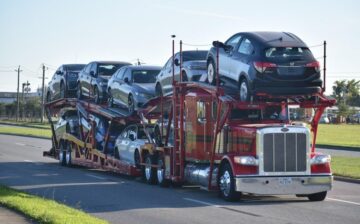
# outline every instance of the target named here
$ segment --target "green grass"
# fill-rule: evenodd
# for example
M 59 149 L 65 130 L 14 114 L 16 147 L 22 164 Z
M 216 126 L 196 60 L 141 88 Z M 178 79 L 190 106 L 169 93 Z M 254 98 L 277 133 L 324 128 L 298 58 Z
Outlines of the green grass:
M 22 135 L 29 136 L 42 137 L 51 138 L 51 130 L 49 129 L 30 128 L 28 127 L 10 126 L 0 126 L 0 134 L 9 134 Z
M 33 122 L 27 122 L 19 121 L 19 122 L 7 120 L 2 120 L 1 119 L 0 124 L 6 124 L 18 126 L 31 127 L 45 129 L 50 129 L 50 124 L 46 122 L 47 123 Z
M 336 124 L 320 124 L 318 129 L 318 133 L 316 145 L 317 144 L 334 146 L 357 147 L 360 149 L 360 125 L 356 125 Z
M 345 157 L 333 156 L 332 159 L 331 165 L 332 171 L 334 175 L 348 177 L 353 178 L 360 179 L 360 157 Z
M 35 196 L 0 185 L 0 204 L 20 212 L 39 223 L 58 224 L 105 224 L 109 222 L 96 218 L 84 212 L 64 205 L 56 202 L 52 200 L 42 198 Z

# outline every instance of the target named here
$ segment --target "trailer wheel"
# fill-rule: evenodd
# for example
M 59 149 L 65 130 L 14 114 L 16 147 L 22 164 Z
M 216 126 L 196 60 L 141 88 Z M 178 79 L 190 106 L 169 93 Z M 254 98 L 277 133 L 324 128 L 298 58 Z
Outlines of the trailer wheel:
M 230 164 L 227 163 L 221 168 L 218 183 L 220 191 L 219 193 L 222 198 L 227 201 L 236 201 L 240 200 L 241 194 L 241 193 L 236 191 L 235 186 L 235 181 Z
M 62 143 L 60 144 L 59 159 L 59 163 L 61 166 L 65 166 L 66 164 L 65 158 L 65 154 L 64 143 Z
M 66 166 L 69 166 L 69 168 L 72 164 L 71 150 L 70 143 L 66 143 L 65 160 Z
M 159 185 L 159 186 L 164 187 L 168 187 L 170 183 L 171 182 L 167 179 L 165 179 L 165 167 L 164 158 L 160 156 L 157 162 L 158 167 L 157 170 L 157 181 Z
M 143 173 L 145 181 L 149 184 L 155 184 L 156 182 L 156 176 L 157 170 L 153 167 L 151 166 L 155 164 L 154 161 L 153 156 L 149 155 L 146 155 L 145 159 L 145 163 L 146 165 L 144 167 Z
M 207 80 L 209 84 L 213 85 L 215 84 L 216 76 L 216 69 L 215 64 L 213 60 L 211 60 L 208 62 L 207 69 Z
M 310 201 L 323 201 L 326 197 L 327 193 L 325 190 L 324 192 L 314 193 L 316 194 L 311 194 L 307 196 Z

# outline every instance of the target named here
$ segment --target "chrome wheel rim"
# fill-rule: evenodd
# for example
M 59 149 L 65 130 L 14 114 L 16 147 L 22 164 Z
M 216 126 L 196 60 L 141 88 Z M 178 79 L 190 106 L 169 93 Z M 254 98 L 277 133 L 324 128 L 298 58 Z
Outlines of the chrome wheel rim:
M 65 160 L 66 158 L 66 164 L 69 165 L 71 161 L 71 152 L 67 151 L 66 154 Z
M 210 83 L 212 83 L 214 79 L 214 68 L 211 62 L 208 66 L 207 76 L 209 84 Z
M 60 150 L 59 157 L 59 162 L 62 163 L 64 158 L 62 157 L 64 157 L 63 153 L 65 152 L 61 151 Z
M 240 97 L 241 101 L 246 101 L 248 92 L 248 90 L 247 86 L 245 82 L 242 82 L 240 88 Z
M 157 175 L 158 183 L 162 183 L 163 182 L 164 170 L 163 165 L 163 161 L 161 160 L 160 159 L 158 163 L 159 167 L 157 170 Z
M 230 192 L 231 184 L 231 177 L 228 171 L 226 170 L 220 178 L 220 188 L 224 195 L 224 196 L 228 196 Z

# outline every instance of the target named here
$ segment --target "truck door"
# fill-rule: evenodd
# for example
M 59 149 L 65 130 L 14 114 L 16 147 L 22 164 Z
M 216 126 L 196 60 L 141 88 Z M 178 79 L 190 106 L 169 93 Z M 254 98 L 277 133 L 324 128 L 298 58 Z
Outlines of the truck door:
M 197 104 L 197 111 L 196 132 L 195 130 L 196 136 L 196 148 L 195 146 L 196 151 L 195 154 L 198 160 L 208 160 L 210 157 L 210 155 L 212 144 L 213 127 L 211 127 L 212 123 L 211 118 L 210 120 L 211 110 L 211 103 L 208 101 L 198 101 Z

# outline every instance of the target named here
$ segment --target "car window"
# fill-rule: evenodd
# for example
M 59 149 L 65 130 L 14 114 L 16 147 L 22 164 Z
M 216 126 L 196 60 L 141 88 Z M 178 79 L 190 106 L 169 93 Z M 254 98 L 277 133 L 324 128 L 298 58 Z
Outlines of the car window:
M 156 81 L 156 77 L 160 71 L 161 70 L 133 70 L 132 72 L 133 82 L 136 83 L 155 83 Z
M 167 62 L 164 67 L 167 68 L 171 68 L 172 64 L 172 57 L 170 57 L 170 58 Z
M 126 137 L 127 139 L 128 134 L 127 136 L 128 132 L 128 131 L 126 128 L 121 134 L 121 136 L 120 134 L 121 138 L 125 139 Z
M 129 81 L 131 81 L 131 70 L 130 69 L 126 69 L 124 72 L 124 74 L 122 80 L 125 80 L 125 78 L 128 78 Z
M 125 70 L 126 69 L 122 68 L 118 70 L 116 76 L 115 75 L 116 79 L 122 79 L 122 77 L 124 73 Z
M 253 52 L 254 48 L 250 40 L 246 38 L 244 39 L 243 39 L 239 47 L 238 52 L 242 54 L 249 55 L 251 55 Z
M 234 48 L 236 47 L 241 38 L 241 35 L 237 35 L 235 36 L 234 36 L 229 39 L 224 43 L 227 45 L 229 45 L 233 47 Z
M 101 76 L 109 76 L 113 75 L 116 71 L 117 70 L 123 65 L 119 64 L 99 64 L 98 67 L 98 75 Z
M 312 57 L 312 53 L 311 52 L 308 48 L 294 47 L 274 47 L 266 49 L 265 50 L 265 57 L 272 59 L 283 60 L 293 60 L 294 58 L 299 59 L 309 59 Z
M 84 68 L 86 69 L 84 69 L 86 73 L 89 73 L 90 71 L 91 65 L 93 64 L 89 64 Z
M 90 70 L 91 71 L 95 72 L 93 73 L 96 74 L 96 63 L 93 63 Z
M 207 55 L 208 51 L 185 51 L 182 56 L 183 58 L 183 62 L 189 61 L 200 60 L 206 60 Z

